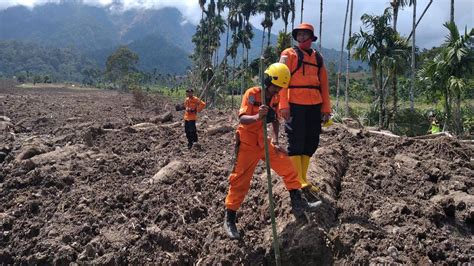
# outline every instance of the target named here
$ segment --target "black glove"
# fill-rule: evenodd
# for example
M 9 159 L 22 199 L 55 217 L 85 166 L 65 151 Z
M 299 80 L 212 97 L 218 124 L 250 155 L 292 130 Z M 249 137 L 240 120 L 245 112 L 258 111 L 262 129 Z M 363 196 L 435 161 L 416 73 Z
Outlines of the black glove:
M 275 121 L 276 117 L 276 112 L 271 108 L 270 107 L 266 116 L 266 119 L 267 123 L 273 123 Z

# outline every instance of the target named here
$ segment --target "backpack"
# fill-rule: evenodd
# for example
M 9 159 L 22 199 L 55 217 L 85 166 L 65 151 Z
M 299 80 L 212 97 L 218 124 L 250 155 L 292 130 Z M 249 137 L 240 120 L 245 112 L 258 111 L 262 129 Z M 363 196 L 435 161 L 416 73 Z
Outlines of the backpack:
M 318 67 L 318 79 L 320 76 L 320 70 L 323 65 L 323 58 L 319 52 L 313 49 L 313 51 L 316 56 L 316 60 L 317 64 L 316 65 L 309 63 L 303 61 L 304 57 L 303 51 L 297 46 L 294 46 L 293 49 L 296 53 L 298 57 L 298 61 L 296 69 L 291 72 L 291 76 L 292 75 L 298 70 L 300 69 L 303 64 L 304 63 Z

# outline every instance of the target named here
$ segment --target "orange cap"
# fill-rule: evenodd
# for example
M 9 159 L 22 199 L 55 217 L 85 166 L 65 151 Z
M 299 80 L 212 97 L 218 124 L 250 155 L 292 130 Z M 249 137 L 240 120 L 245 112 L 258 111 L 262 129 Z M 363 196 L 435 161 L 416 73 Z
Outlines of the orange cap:
M 313 42 L 317 40 L 317 38 L 314 34 L 314 29 L 312 25 L 308 23 L 302 23 L 292 30 L 292 35 L 295 41 L 296 39 L 297 31 L 302 30 L 307 30 L 311 31 L 311 32 L 313 36 Z

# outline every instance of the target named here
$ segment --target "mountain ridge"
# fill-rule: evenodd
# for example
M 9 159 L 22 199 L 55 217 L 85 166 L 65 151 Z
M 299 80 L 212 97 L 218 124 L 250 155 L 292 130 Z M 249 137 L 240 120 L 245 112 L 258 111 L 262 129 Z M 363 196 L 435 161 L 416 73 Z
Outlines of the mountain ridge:
M 35 43 L 46 49 L 66 48 L 76 51 L 78 55 L 85 54 L 95 61 L 98 68 L 103 68 L 106 59 L 119 45 L 126 45 L 139 55 L 140 61 L 139 66 L 141 70 L 148 71 L 158 69 L 165 74 L 183 74 L 191 64 L 189 56 L 194 50 L 192 39 L 196 26 L 186 21 L 178 9 L 169 7 L 158 9 L 133 9 L 121 11 L 119 6 L 110 5 L 103 7 L 88 5 L 76 0 L 63 1 L 59 3 L 48 3 L 29 9 L 23 6 L 14 6 L 0 11 L 0 40 L 7 41 L 18 41 L 26 43 Z M 255 58 L 260 55 L 262 31 L 254 27 L 255 34 L 250 52 L 250 58 Z M 323 48 L 323 53 L 327 62 L 337 60 L 340 53 Z M 224 54 L 226 33 L 221 38 L 220 59 Z M 272 34 L 272 44 L 276 42 L 277 36 Z M 240 62 L 241 57 L 238 53 L 236 63 Z

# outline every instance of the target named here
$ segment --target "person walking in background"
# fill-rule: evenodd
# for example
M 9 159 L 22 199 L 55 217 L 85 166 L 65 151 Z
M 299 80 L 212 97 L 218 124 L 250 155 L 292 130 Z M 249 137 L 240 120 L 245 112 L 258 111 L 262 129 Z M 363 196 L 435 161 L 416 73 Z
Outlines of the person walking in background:
M 265 71 L 266 77 L 264 81 L 266 99 L 261 99 L 261 87 L 254 87 L 247 90 L 243 96 L 241 106 L 239 110 L 239 118 L 240 122 L 236 134 L 236 161 L 233 170 L 229 177 L 229 190 L 225 200 L 225 208 L 224 229 L 229 238 L 234 239 L 240 238 L 240 234 L 236 226 L 236 213 L 245 198 L 250 186 L 251 179 L 258 162 L 265 159 L 264 145 L 264 141 L 269 141 L 269 157 L 271 168 L 280 176 L 282 176 L 285 185 L 290 194 L 292 209 L 293 213 L 297 219 L 304 218 L 304 210 L 315 210 L 322 202 L 308 203 L 302 196 L 300 188 L 301 184 L 297 178 L 298 174 L 295 169 L 285 150 L 279 146 L 279 123 L 277 115 L 278 111 L 279 99 L 278 92 L 283 88 L 288 86 L 290 78 L 290 73 L 288 67 L 284 64 L 276 63 L 269 66 Z M 272 123 L 273 129 L 273 137 L 271 141 L 263 139 L 263 127 L 265 122 Z
M 314 34 L 314 29 L 312 25 L 307 23 L 302 23 L 292 31 L 292 36 L 298 42 L 297 46 L 285 49 L 281 54 L 280 58 L 280 62 L 286 64 L 290 70 L 292 75 L 288 89 L 281 90 L 280 108 L 281 115 L 286 121 L 285 129 L 288 139 L 288 153 L 298 172 L 298 178 L 302 184 L 304 193 L 308 198 L 317 197 L 317 193 L 320 189 L 308 181 L 307 175 L 310 159 L 318 147 L 320 138 L 321 124 L 329 121 L 331 114 L 331 106 L 330 102 L 328 76 L 327 71 L 323 63 L 323 59 L 319 52 L 311 48 L 311 44 L 318 39 Z
M 188 142 L 188 146 L 187 144 L 188 149 L 192 149 L 193 143 L 198 142 L 198 138 L 196 126 L 197 113 L 202 111 L 206 107 L 206 103 L 201 100 L 193 95 L 193 89 L 186 89 L 186 98 L 184 102 L 184 106 L 185 110 L 184 117 L 185 122 L 184 126 L 185 128 L 185 132 Z

